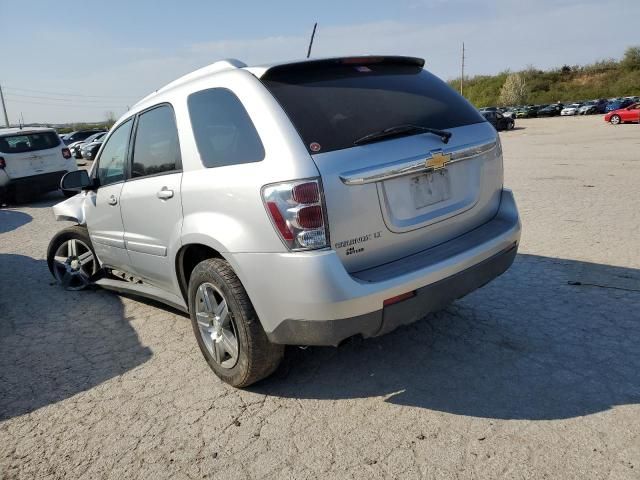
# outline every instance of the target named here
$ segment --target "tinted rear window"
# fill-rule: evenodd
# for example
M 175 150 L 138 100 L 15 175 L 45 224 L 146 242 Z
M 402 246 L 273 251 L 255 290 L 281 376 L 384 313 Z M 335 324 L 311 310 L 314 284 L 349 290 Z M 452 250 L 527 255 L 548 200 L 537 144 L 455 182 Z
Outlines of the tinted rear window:
M 248 114 L 239 99 L 229 90 L 222 88 L 213 88 L 191 94 L 188 98 L 188 107 L 194 135 L 203 164 L 207 168 L 258 162 L 264 159 L 265 152 L 258 134 Z
M 57 133 L 51 132 L 40 132 L 38 133 L 20 134 L 9 136 L 0 137 L 0 152 L 9 154 L 14 153 L 19 153 L 50 149 L 60 145 L 60 139 Z
M 297 129 L 310 152 L 324 152 L 352 147 L 356 140 L 368 134 L 399 125 L 409 124 L 440 129 L 446 129 L 485 121 L 474 107 L 442 81 L 420 67 L 412 65 L 379 64 L 375 65 L 332 65 L 319 68 L 285 70 L 267 74 L 262 81 L 280 103 Z M 321 148 L 310 149 L 312 143 L 318 143 Z

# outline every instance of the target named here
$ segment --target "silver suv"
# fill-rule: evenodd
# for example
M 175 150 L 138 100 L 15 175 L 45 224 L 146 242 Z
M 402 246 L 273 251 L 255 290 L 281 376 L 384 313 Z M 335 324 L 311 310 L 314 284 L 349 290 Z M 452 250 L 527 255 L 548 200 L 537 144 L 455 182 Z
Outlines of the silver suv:
M 336 345 L 350 336 L 374 337 L 416 320 L 481 286 L 505 271 L 515 259 L 521 227 L 512 192 L 503 188 L 502 149 L 496 131 L 467 101 L 423 68 L 424 60 L 406 57 L 370 56 L 316 60 L 249 67 L 234 59 L 218 62 L 182 77 L 143 99 L 118 121 L 110 131 L 89 174 L 83 170 L 66 174 L 60 187 L 83 192 L 53 208 L 57 219 L 77 222 L 50 241 L 48 264 L 56 279 L 68 289 L 80 289 L 90 284 L 149 297 L 190 313 L 198 345 L 215 374 L 233 386 L 246 386 L 273 373 L 282 358 L 284 345 Z

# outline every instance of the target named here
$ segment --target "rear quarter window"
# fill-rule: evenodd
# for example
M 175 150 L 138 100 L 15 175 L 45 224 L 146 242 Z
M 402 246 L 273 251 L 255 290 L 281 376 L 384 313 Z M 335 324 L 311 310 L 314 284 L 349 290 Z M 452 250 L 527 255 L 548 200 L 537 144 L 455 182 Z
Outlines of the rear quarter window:
M 264 159 L 265 151 L 255 127 L 240 100 L 230 90 L 222 88 L 213 88 L 191 94 L 188 98 L 188 106 L 193 132 L 204 167 L 216 167 L 257 162 Z
M 279 102 L 297 129 L 311 154 L 353 147 L 356 140 L 368 134 L 396 126 L 409 124 L 438 129 L 447 129 L 486 121 L 477 110 L 444 82 L 417 65 L 387 64 L 369 65 L 324 65 L 320 68 L 306 68 L 268 72 L 262 79 L 263 83 Z
M 60 139 L 56 132 L 40 132 L 36 133 L 20 134 L 8 136 L 0 137 L 0 153 L 7 153 L 5 154 L 30 152 L 34 151 L 50 149 L 60 145 Z

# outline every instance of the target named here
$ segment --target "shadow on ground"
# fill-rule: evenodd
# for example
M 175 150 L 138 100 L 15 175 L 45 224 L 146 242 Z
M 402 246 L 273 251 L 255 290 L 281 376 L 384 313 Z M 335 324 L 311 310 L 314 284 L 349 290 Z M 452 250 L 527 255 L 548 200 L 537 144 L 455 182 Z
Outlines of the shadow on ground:
M 2 208 L 48 208 L 67 199 L 60 190 L 53 191 L 41 194 L 40 193 L 28 192 L 24 193 L 20 199 L 12 199 L 7 202 Z
M 9 232 L 18 228 L 32 221 L 32 216 L 23 212 L 12 210 L 0 209 L 0 234 Z
M 2 288 L 0 301 L 0 420 L 24 414 L 75 395 L 141 365 L 151 357 L 151 351 L 140 344 L 136 333 L 124 316 L 122 303 L 118 296 L 105 291 L 85 292 L 66 292 L 54 283 L 44 260 L 36 260 L 22 255 L 0 254 L 0 277 Z
M 348 343 L 339 348 L 291 349 L 285 364 L 275 377 L 255 386 L 252 390 L 265 394 L 304 399 L 346 399 L 381 396 L 393 404 L 424 408 L 460 415 L 504 419 L 558 419 L 576 417 L 606 410 L 616 406 L 640 402 L 640 270 L 528 255 L 518 255 L 513 267 L 501 277 L 442 311 L 383 337 Z

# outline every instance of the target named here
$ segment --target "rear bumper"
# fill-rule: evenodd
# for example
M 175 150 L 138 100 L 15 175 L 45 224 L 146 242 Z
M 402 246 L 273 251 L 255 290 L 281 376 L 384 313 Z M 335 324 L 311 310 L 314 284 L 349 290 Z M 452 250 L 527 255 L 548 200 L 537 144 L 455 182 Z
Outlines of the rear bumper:
M 508 269 L 516 256 L 521 228 L 518 213 L 512 193 L 504 189 L 499 210 L 492 220 L 468 233 L 435 247 L 388 264 L 353 274 L 347 272 L 334 251 L 285 254 L 234 254 L 229 258 L 244 284 L 270 340 L 274 343 L 308 345 L 336 345 L 346 338 L 358 334 L 368 337 L 384 334 L 401 325 L 413 322 L 482 286 Z M 413 291 L 416 296 L 384 308 L 384 300 Z
M 429 313 L 442 309 L 453 301 L 466 295 L 486 284 L 507 270 L 514 261 L 517 251 L 517 246 L 515 243 L 512 247 L 476 265 L 454 275 L 416 290 L 415 296 L 367 314 L 345 319 L 322 321 L 293 320 L 288 319 L 279 324 L 274 331 L 267 334 L 273 343 L 316 345 L 336 345 L 348 337 L 359 334 L 365 337 L 379 336 L 390 332 L 402 325 L 410 324 L 422 318 Z
M 43 174 L 29 176 L 16 178 L 10 178 L 5 172 L 4 176 L 0 174 L 0 189 L 9 190 L 9 189 L 14 190 L 40 192 L 45 192 L 55 190 L 59 188 L 61 178 L 68 171 L 57 171 Z

